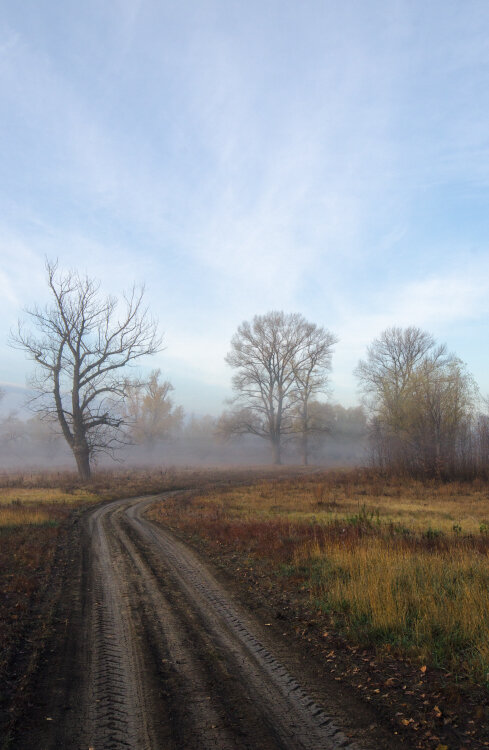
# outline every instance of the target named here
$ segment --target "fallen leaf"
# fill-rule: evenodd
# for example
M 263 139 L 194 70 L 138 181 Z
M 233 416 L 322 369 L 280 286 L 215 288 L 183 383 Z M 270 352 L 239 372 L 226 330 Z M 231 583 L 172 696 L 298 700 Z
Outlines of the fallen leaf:
M 420 670 L 423 674 L 426 673 L 427 669 L 427 667 L 428 666 L 424 665 L 420 668 Z

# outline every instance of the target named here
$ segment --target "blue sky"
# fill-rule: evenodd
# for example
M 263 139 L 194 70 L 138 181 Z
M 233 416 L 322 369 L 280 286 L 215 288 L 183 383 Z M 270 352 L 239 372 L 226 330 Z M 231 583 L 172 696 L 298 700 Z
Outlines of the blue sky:
M 166 349 L 143 367 L 159 366 L 176 387 L 174 398 L 190 411 L 218 413 L 230 391 L 230 373 L 223 360 L 239 322 L 272 309 L 298 312 L 333 331 L 340 338 L 333 361 L 333 398 L 345 404 L 357 403 L 356 385 L 352 371 L 370 341 L 387 326 L 415 324 L 431 332 L 466 362 L 484 393 L 489 392 L 487 341 L 489 306 L 489 3 L 482 1 L 373 0 L 170 2 L 163 0 L 114 0 L 110 2 L 5 2 L 0 11 L 0 336 L 0 382 L 23 385 L 30 368 L 22 353 L 7 348 L 7 335 L 25 305 L 46 300 L 44 256 L 101 279 L 104 290 L 115 293 L 135 282 L 146 282 L 148 301 L 164 332 Z

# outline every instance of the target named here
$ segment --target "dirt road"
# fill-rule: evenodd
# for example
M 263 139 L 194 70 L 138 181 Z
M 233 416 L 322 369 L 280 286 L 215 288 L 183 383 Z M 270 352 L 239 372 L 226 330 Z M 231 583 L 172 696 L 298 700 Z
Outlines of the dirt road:
M 294 677 L 272 654 L 265 627 L 233 601 L 209 570 L 189 548 L 144 518 L 144 511 L 155 499 L 119 500 L 96 509 L 87 517 L 79 579 L 72 581 L 72 603 L 65 603 L 67 630 L 61 655 L 54 646 L 52 663 L 46 662 L 43 689 L 47 693 L 42 707 L 35 710 L 19 746 L 29 738 L 39 748 L 113 750 L 123 749 L 262 750 L 328 750 L 360 747 L 342 732 L 337 719 L 326 706 L 316 705 Z

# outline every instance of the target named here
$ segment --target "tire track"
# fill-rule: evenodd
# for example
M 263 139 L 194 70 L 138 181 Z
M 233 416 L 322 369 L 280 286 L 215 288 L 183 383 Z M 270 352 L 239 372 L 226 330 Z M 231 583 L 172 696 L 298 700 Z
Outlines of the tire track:
M 91 604 L 90 641 L 91 651 L 88 684 L 86 692 L 88 697 L 86 714 L 85 741 L 93 750 L 125 750 L 129 748 L 150 747 L 150 741 L 148 736 L 142 677 L 130 613 L 127 605 L 128 595 L 124 577 L 120 573 L 121 556 L 114 553 L 114 543 L 106 529 L 106 521 L 113 511 L 109 505 L 92 513 L 89 520 L 91 536 Z
M 198 746 L 205 750 L 218 747 L 227 750 L 236 748 L 234 735 L 228 731 L 226 717 L 221 714 L 210 700 L 211 689 L 202 664 L 202 654 L 196 655 L 194 634 L 188 627 L 188 619 L 180 617 L 174 602 L 169 601 L 166 591 L 162 591 L 151 567 L 146 564 L 137 547 L 131 540 L 114 514 L 113 519 L 113 531 L 126 555 L 126 565 L 127 575 L 132 577 L 133 593 L 137 597 L 147 645 L 154 657 L 168 666 L 167 682 L 168 688 L 178 695 L 178 702 L 170 692 L 169 697 L 172 704 L 173 721 L 178 730 L 179 747 L 186 747 L 192 738 L 198 737 Z

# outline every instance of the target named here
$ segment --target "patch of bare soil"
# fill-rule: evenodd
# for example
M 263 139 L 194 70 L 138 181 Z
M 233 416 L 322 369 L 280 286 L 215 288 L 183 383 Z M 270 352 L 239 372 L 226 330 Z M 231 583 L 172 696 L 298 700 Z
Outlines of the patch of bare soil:
M 56 612 L 64 595 L 64 584 L 72 568 L 72 554 L 79 546 L 78 542 L 79 516 L 76 512 L 68 518 L 61 519 L 59 525 L 47 528 L 33 526 L 3 530 L 0 544 L 0 748 L 10 748 L 17 727 L 29 713 L 34 681 L 53 635 L 59 632 L 59 624 L 56 620 Z

